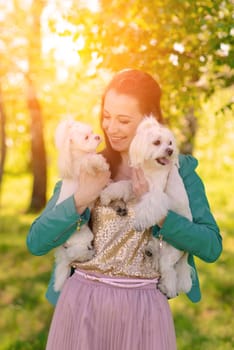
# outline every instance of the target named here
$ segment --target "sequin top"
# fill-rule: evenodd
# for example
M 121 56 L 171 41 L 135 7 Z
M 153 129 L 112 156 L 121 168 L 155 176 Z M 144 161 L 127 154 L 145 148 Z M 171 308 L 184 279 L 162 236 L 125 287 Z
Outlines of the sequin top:
M 73 264 L 74 267 L 91 272 L 105 274 L 103 275 L 113 276 L 143 278 L 157 278 L 158 274 L 150 265 L 146 263 L 145 258 L 144 251 L 151 234 L 150 230 L 147 230 L 139 232 L 133 229 L 133 212 L 132 205 L 128 203 L 127 210 L 127 214 L 124 216 L 120 216 L 111 206 L 102 206 L 98 202 L 92 210 L 92 228 L 94 235 L 95 256 L 90 260 L 86 262 Z

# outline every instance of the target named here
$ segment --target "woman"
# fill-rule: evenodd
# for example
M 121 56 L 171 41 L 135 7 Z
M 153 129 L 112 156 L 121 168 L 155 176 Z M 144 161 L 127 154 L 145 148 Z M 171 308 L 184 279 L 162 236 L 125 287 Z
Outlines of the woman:
M 195 171 L 198 162 L 191 156 L 180 156 L 180 171 L 189 199 L 193 218 L 192 222 L 170 210 L 167 215 L 161 222 L 156 223 L 152 229 L 139 233 L 134 232 L 131 221 L 131 204 L 127 216 L 119 217 L 113 209 L 102 207 L 97 200 L 92 215 L 92 226 L 95 236 L 96 257 L 85 263 L 74 263 L 75 272 L 66 282 L 60 296 L 53 291 L 53 274 L 46 297 L 55 305 L 58 299 L 48 338 L 47 350 L 61 349 L 78 350 L 130 350 L 134 349 L 159 350 L 176 350 L 176 340 L 173 322 L 167 298 L 157 288 L 158 274 L 146 268 L 140 250 L 147 242 L 152 232 L 157 237 L 160 233 L 165 241 L 189 253 L 188 263 L 194 268 L 195 275 L 192 288 L 187 296 L 194 302 L 200 301 L 200 291 L 193 254 L 207 262 L 214 262 L 219 256 L 222 249 L 222 240 L 216 223 L 210 211 L 203 184 Z M 55 207 L 61 185 L 61 182 L 56 185 L 54 195 L 41 215 L 32 225 L 27 240 L 29 250 L 36 255 L 42 255 L 66 241 L 76 228 L 77 224 L 87 223 L 90 219 L 89 203 L 97 199 L 100 193 L 109 181 L 109 176 L 114 181 L 131 179 L 135 196 L 139 199 L 149 188 L 141 170 L 130 169 L 128 159 L 128 149 L 137 127 L 145 115 L 153 114 L 159 122 L 163 122 L 160 106 L 161 91 L 156 81 L 148 74 L 138 70 L 131 69 L 119 72 L 106 88 L 102 101 L 101 122 L 106 142 L 104 154 L 109 162 L 111 172 L 101 173 L 94 177 L 82 173 L 79 180 L 79 191 Z

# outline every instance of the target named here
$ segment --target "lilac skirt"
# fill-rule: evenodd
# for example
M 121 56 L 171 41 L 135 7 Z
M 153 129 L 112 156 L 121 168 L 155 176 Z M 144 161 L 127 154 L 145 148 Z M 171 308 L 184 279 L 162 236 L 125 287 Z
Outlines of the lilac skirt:
M 173 320 L 167 299 L 156 287 L 154 283 L 134 288 L 125 288 L 111 285 L 100 282 L 87 279 L 75 273 L 67 280 L 59 299 L 54 314 L 49 333 L 46 350 L 162 350 L 176 350 L 176 340 Z

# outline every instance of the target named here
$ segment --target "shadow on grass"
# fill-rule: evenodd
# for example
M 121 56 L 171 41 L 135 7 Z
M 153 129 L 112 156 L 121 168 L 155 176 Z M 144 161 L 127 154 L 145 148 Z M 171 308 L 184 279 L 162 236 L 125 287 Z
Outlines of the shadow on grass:
M 21 214 L 21 215 L 6 214 L 4 215 L 0 215 L 1 225 L 0 235 L 3 236 L 10 233 L 14 235 L 19 233 L 20 235 L 24 234 L 26 235 L 32 222 L 34 218 L 34 216 Z
M 190 349 L 195 350 L 207 349 L 206 345 L 210 343 L 210 339 L 209 335 L 205 335 L 201 333 L 194 323 L 194 319 L 190 317 L 185 314 L 179 313 L 174 313 L 174 319 L 176 331 L 177 341 L 177 346 L 179 350 L 186 350 Z
M 1 239 L 0 252 L 2 258 L 1 265 L 0 281 L 1 285 L 0 294 L 0 302 L 1 314 L 0 331 L 1 335 L 0 346 L 0 350 L 44 350 L 45 346 L 53 309 L 45 299 L 45 294 L 50 275 L 50 271 L 52 262 L 50 256 L 40 257 L 32 256 L 28 251 L 26 245 L 26 237 L 33 217 L 24 215 L 17 216 L 7 214 L 0 217 L 1 222 L 0 239 Z
M 45 326 L 45 327 L 41 332 L 34 334 L 32 334 L 30 339 L 26 340 L 17 340 L 13 342 L 8 346 L 3 349 L 6 350 L 44 350 L 46 346 L 47 337 L 49 326 L 49 324 Z
M 190 349 L 195 350 L 204 350 L 202 349 L 211 350 L 233 350 L 233 337 L 230 331 L 230 335 L 221 334 L 214 329 L 213 332 L 206 332 L 206 325 L 203 330 L 203 321 L 202 317 L 199 318 L 199 322 L 197 324 L 194 317 L 190 317 L 184 314 L 179 312 L 180 313 L 174 313 L 174 318 L 176 331 L 177 341 L 177 346 L 178 350 L 186 350 Z
M 6 317 L 4 330 L 6 330 L 5 339 L 5 344 L 9 344 L 2 348 L 0 344 L 0 349 L 9 350 L 44 350 L 51 320 L 53 309 L 46 300 L 44 296 L 49 276 L 48 271 L 43 273 L 37 274 L 33 277 L 25 277 L 5 279 L 3 289 L 6 288 L 6 294 L 9 284 L 13 285 L 15 289 L 14 292 L 14 296 L 8 305 L 3 305 L 3 314 L 5 311 Z
M 222 304 L 228 306 L 233 307 L 234 293 L 234 282 L 233 278 L 230 278 L 234 263 L 233 252 L 225 249 L 218 262 L 214 264 L 208 265 L 202 269 L 201 274 L 203 278 L 203 286 L 202 286 L 205 291 L 210 290 L 216 300 Z

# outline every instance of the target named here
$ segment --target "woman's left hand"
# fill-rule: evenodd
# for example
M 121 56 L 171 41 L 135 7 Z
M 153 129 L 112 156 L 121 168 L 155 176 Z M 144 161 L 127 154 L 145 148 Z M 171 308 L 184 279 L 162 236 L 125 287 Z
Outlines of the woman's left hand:
M 131 171 L 131 175 L 133 192 L 136 198 L 139 198 L 147 192 L 149 191 L 149 185 L 144 175 L 144 173 L 142 169 L 140 168 L 132 168 Z

